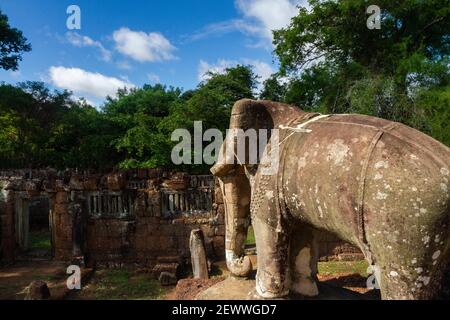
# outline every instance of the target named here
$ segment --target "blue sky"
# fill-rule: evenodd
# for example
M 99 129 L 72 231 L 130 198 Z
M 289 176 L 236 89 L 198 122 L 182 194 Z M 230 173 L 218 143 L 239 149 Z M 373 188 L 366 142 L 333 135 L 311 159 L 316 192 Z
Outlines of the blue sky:
M 272 50 L 270 30 L 284 27 L 297 12 L 296 6 L 304 4 L 304 0 L 202 0 L 180 1 L 138 0 L 123 1 L 77 0 L 68 1 L 62 0 L 0 0 L 0 8 L 9 18 L 11 25 L 20 29 L 32 44 L 33 50 L 25 54 L 17 72 L 0 70 L 0 81 L 12 83 L 28 80 L 43 80 L 53 88 L 72 90 L 77 97 L 84 97 L 95 105 L 100 105 L 107 94 L 113 94 L 119 86 L 141 86 L 146 83 L 154 84 L 158 82 L 187 89 L 195 88 L 207 70 L 220 71 L 237 63 L 254 65 L 254 71 L 264 79 L 277 69 Z M 69 16 L 66 12 L 69 5 L 77 5 L 81 10 L 81 30 L 69 30 L 65 23 Z

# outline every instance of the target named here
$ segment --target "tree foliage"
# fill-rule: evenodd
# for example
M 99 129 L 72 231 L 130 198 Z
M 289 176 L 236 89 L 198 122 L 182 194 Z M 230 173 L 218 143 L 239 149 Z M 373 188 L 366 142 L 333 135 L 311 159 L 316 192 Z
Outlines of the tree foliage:
M 219 73 L 211 73 L 193 90 L 185 91 L 159 84 L 128 90 L 120 90 L 100 107 L 92 107 L 84 100 L 75 100 L 68 91 L 52 91 L 41 82 L 27 82 L 16 85 L 0 83 L 0 168 L 37 168 L 49 166 L 57 168 L 93 168 L 97 169 L 166 167 L 197 173 L 208 172 L 208 166 L 189 164 L 175 167 L 171 160 L 171 150 L 177 142 L 171 141 L 171 134 L 176 129 L 187 129 L 193 138 L 194 121 L 201 121 L 204 129 L 216 128 L 224 132 L 228 128 L 231 107 L 236 101 L 243 98 L 259 98 L 295 104 L 306 110 L 327 113 L 362 113 L 401 122 L 418 129 L 450 146 L 450 65 L 449 54 L 450 6 L 448 0 L 382 0 L 377 3 L 382 9 L 381 30 L 369 30 L 366 26 L 368 0 L 310 0 L 311 10 L 300 9 L 287 28 L 274 32 L 274 51 L 280 62 L 280 69 L 263 83 L 261 92 L 257 95 L 258 81 L 251 67 L 239 65 Z M 20 31 L 9 26 L 7 17 L 0 13 L 0 68 L 15 70 L 22 54 L 31 48 Z
M 175 129 L 184 128 L 193 133 L 195 121 L 202 121 L 204 130 L 211 128 L 217 128 L 224 132 L 228 126 L 231 107 L 237 98 L 254 98 L 253 91 L 256 85 L 256 78 L 250 67 L 237 66 L 226 70 L 223 74 L 210 74 L 208 80 L 200 84 L 197 89 L 183 93 L 181 89 L 159 85 L 145 85 L 141 88 L 126 90 L 119 90 L 116 97 L 108 99 L 102 108 L 97 109 L 89 105 L 83 100 L 75 101 L 68 91 L 50 91 L 42 82 L 27 82 L 16 85 L 0 84 L 0 168 L 38 167 L 107 169 L 116 167 L 131 168 L 173 167 L 171 159 L 171 151 L 176 142 L 171 141 L 171 134 Z M 208 168 L 202 165 L 196 166 L 183 166 L 184 170 L 195 172 L 206 172 Z
M 286 90 L 286 85 L 280 82 L 279 75 L 275 74 L 273 74 L 273 75 L 264 81 L 262 90 L 261 91 L 260 96 L 259 94 L 260 99 L 269 100 L 279 102 L 281 102 L 285 100 Z
M 31 51 L 31 45 L 27 41 L 20 30 L 13 28 L 9 25 L 8 17 L 2 13 L 0 9 L 0 68 L 7 70 L 17 70 L 19 61 L 23 60 L 22 59 L 22 53 Z
M 311 10 L 300 9 L 287 28 L 274 32 L 275 53 L 280 61 L 280 74 L 289 77 L 284 100 L 289 103 L 297 104 L 305 109 L 333 113 L 345 113 L 349 112 L 367 114 L 405 123 L 429 134 L 449 145 L 448 135 L 450 123 L 447 111 L 450 106 L 445 98 L 448 94 L 450 78 L 449 68 L 450 34 L 450 2 L 446 0 L 419 1 L 415 0 L 379 0 L 377 4 L 381 9 L 381 29 L 369 30 L 366 25 L 368 16 L 365 9 L 372 3 L 364 0 L 333 1 L 329 0 L 310 0 Z

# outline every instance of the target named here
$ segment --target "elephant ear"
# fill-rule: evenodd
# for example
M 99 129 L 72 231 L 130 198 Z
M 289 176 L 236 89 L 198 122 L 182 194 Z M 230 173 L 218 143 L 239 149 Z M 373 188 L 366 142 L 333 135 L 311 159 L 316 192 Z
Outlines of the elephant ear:
M 296 118 L 305 113 L 305 112 L 295 106 L 264 100 L 258 100 L 244 99 L 236 102 L 232 109 L 230 121 L 230 129 L 240 129 L 246 132 L 250 129 L 254 129 L 258 140 L 260 130 L 266 128 L 269 140 L 272 129 L 278 129 L 280 125 L 284 125 Z M 227 139 L 225 140 L 220 153 L 218 161 L 211 169 L 212 173 L 217 176 L 222 176 L 227 174 L 238 165 L 247 163 L 247 159 L 239 159 L 236 150 L 232 153 L 226 152 Z M 248 146 L 246 143 L 246 157 L 248 154 Z M 259 139 L 256 145 L 260 146 Z

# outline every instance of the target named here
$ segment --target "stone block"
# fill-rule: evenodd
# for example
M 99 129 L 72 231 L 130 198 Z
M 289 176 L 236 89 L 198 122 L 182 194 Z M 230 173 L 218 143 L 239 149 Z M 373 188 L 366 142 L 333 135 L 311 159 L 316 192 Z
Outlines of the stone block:
M 83 187 L 85 191 L 95 191 L 99 189 L 98 182 L 98 178 L 95 176 L 88 176 L 83 182 Z
M 29 285 L 25 299 L 26 300 L 46 300 L 50 299 L 50 291 L 47 285 L 44 281 L 34 281 Z
M 72 175 L 69 182 L 69 187 L 71 190 L 75 190 L 80 191 L 84 189 L 83 178 L 78 175 Z
M 69 196 L 67 192 L 57 192 L 55 198 L 55 203 L 58 204 L 67 204 L 69 201 Z
M 126 177 L 124 173 L 122 172 L 118 172 L 120 173 L 115 173 L 111 174 L 106 177 L 106 183 L 109 190 L 118 191 L 119 191 L 125 188 L 127 183 Z
M 162 286 L 165 286 L 176 285 L 177 281 L 178 281 L 176 276 L 174 273 L 166 272 L 162 272 L 159 277 L 159 281 Z

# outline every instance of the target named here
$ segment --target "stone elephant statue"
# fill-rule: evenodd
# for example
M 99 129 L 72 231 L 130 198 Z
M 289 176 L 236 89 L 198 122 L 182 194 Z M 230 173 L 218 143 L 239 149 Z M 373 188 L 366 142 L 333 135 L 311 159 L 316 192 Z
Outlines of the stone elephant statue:
M 235 143 L 231 148 L 233 152 L 226 152 L 228 141 L 222 145 L 221 156 L 210 171 L 219 178 L 224 198 L 226 221 L 226 253 L 227 267 L 235 276 L 247 276 L 252 269 L 250 259 L 244 256 L 244 245 L 250 218 L 255 232 L 258 268 L 256 278 L 256 292 L 264 298 L 284 297 L 291 291 L 310 296 L 317 296 L 317 230 L 327 230 L 360 248 L 366 259 L 373 268 L 383 299 L 431 299 L 439 292 L 449 256 L 450 199 L 449 194 L 450 149 L 427 135 L 404 125 L 374 117 L 354 114 L 326 115 L 305 112 L 294 106 L 266 101 L 245 100 L 237 101 L 232 110 L 230 128 L 246 130 L 251 129 L 278 129 L 278 140 L 273 142 L 273 132 L 266 149 L 278 145 L 278 171 L 274 174 L 263 174 L 263 164 L 268 152 L 255 164 L 247 163 L 245 157 L 236 154 Z

